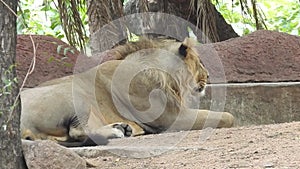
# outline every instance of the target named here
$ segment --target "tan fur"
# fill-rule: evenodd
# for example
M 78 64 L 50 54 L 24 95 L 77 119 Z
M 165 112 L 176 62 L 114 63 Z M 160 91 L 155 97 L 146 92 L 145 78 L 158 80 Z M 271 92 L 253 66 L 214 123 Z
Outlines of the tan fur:
M 23 91 L 21 95 L 22 101 L 21 129 L 23 138 L 31 137 L 31 139 L 52 139 L 56 137 L 60 140 L 62 138 L 79 140 L 83 140 L 91 133 L 100 135 L 110 138 L 112 134 L 118 135 L 118 131 L 113 128 L 111 124 L 120 123 L 128 124 L 132 129 L 132 135 L 139 135 L 147 133 L 157 133 L 165 131 L 174 131 L 196 129 L 201 129 L 204 127 L 232 127 L 234 118 L 231 114 L 224 112 L 213 112 L 206 110 L 199 110 L 189 106 L 193 104 L 188 100 L 194 98 L 198 99 L 199 93 L 195 89 L 204 89 L 207 81 L 208 72 L 201 63 L 198 55 L 193 47 L 194 43 L 190 39 L 186 39 L 183 43 L 186 47 L 186 56 L 182 56 L 177 52 L 181 43 L 159 43 L 145 40 L 143 41 L 118 47 L 113 50 L 119 58 L 124 60 L 118 60 L 108 61 L 98 66 L 80 74 L 53 80 L 45 83 L 36 88 Z M 77 116 L 82 125 L 70 124 L 64 123 L 72 118 Z M 128 89 L 124 82 L 137 70 L 137 74 L 131 79 Z M 164 94 L 163 98 L 158 92 L 152 92 L 160 90 Z M 163 70 L 170 66 L 170 72 Z M 129 99 L 129 104 L 125 101 Z M 160 106 L 164 109 L 159 110 Z

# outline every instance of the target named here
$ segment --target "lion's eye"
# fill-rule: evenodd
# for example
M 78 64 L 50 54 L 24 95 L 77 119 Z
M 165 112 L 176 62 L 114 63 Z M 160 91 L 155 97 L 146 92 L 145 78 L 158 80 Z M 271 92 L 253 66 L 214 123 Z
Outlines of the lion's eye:
M 196 87 L 194 90 L 197 92 L 202 92 L 203 91 L 203 87 Z
M 32 140 L 34 140 L 31 136 L 27 136 L 23 139 L 28 140 L 34 141 Z

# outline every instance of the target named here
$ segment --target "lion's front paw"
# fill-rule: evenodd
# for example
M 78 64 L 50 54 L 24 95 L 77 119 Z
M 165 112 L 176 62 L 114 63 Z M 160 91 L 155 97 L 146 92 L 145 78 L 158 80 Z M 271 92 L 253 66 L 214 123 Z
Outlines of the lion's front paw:
M 129 125 L 125 123 L 120 122 L 118 123 L 114 123 L 104 126 L 99 129 L 95 130 L 92 130 L 91 133 L 98 133 L 96 134 L 101 135 L 108 139 L 117 138 L 119 138 L 128 137 L 132 135 L 132 129 Z
M 121 131 L 122 131 L 123 135 L 126 137 L 128 137 L 132 135 L 132 129 L 128 124 L 124 123 L 114 123 L 112 126 L 112 127 L 117 129 Z

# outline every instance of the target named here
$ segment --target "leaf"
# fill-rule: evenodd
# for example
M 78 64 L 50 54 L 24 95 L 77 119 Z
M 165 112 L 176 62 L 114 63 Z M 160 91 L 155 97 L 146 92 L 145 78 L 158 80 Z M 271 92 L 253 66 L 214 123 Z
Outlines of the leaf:
M 139 40 L 139 36 L 135 35 L 134 33 L 130 32 L 128 28 L 126 26 L 126 30 L 128 41 L 131 42 L 135 42 Z
M 57 35 L 57 38 L 62 39 L 64 38 L 64 35 Z
M 72 67 L 74 65 L 71 63 L 66 62 L 65 61 L 64 66 L 68 67 Z
M 192 38 L 197 41 L 197 38 L 192 29 L 188 26 L 187 29 L 188 33 L 190 38 Z
M 65 57 L 70 48 L 68 47 L 66 48 L 64 48 L 64 50 L 63 54 Z
M 50 63 L 54 61 L 55 59 L 55 57 L 54 56 L 50 56 L 48 59 L 49 64 Z
M 61 61 L 68 59 L 68 57 L 63 57 L 59 60 L 63 60 Z
M 62 46 L 63 45 L 58 45 L 57 50 L 57 54 L 61 54 L 60 53 Z

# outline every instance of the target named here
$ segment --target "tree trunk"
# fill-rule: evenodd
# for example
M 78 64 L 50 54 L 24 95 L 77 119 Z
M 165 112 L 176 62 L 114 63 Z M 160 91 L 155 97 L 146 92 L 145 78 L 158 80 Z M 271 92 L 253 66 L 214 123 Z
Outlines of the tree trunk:
M 0 92 L 0 150 L 0 169 L 20 169 L 27 168 L 22 154 L 22 149 L 20 135 L 20 103 L 18 100 L 16 105 L 14 105 L 16 97 L 19 91 L 16 79 L 15 63 L 16 47 L 16 17 L 12 11 L 16 12 L 17 4 L 17 0 L 5 0 L 2 2 L 0 2 L 0 71 L 1 75 Z M 8 6 L 4 5 L 5 2 Z M 8 7 L 12 9 L 10 10 L 8 8 Z M 12 108 L 13 110 L 11 114 Z
M 145 8 L 143 3 L 147 2 L 146 7 L 147 5 L 148 12 L 161 12 L 171 14 L 182 18 L 187 20 L 193 24 L 198 26 L 203 33 L 209 38 L 211 42 L 223 41 L 231 38 L 238 37 L 238 35 L 229 24 L 228 25 L 222 15 L 218 12 L 213 4 L 208 0 L 195 0 L 193 5 L 189 4 L 193 1 L 179 0 L 165 0 L 161 1 L 155 0 L 148 1 L 142 0 L 130 0 L 125 7 L 125 15 L 132 14 L 138 12 L 144 12 Z M 201 42 L 206 42 L 205 40 Z
M 109 49 L 110 43 L 108 42 L 114 42 L 118 40 L 120 35 L 116 32 L 120 32 L 118 26 L 113 25 L 112 21 L 117 19 L 123 16 L 123 5 L 121 0 L 87 0 L 87 8 L 88 8 L 87 12 L 89 20 L 90 39 L 90 43 L 91 51 L 93 55 L 103 52 L 105 50 Z M 109 23 L 111 23 L 110 24 L 109 28 L 105 30 L 105 35 L 102 34 L 99 30 Z
M 87 10 L 89 21 L 89 26 L 91 36 L 94 33 L 106 24 L 108 24 L 110 22 L 123 16 L 123 6 L 121 0 L 87 0 L 87 4 L 88 12 Z
M 216 16 L 216 20 L 217 32 L 219 37 L 219 41 L 223 41 L 227 40 L 231 38 L 239 37 L 239 36 L 234 30 L 231 25 L 226 22 L 224 18 L 218 10 L 214 7 L 214 12 Z

